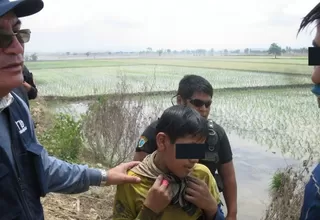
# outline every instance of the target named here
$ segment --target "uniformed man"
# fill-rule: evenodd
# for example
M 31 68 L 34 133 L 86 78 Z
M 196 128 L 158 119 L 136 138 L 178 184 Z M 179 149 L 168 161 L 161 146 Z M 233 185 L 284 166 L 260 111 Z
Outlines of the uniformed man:
M 29 100 L 33 100 L 36 99 L 38 92 L 37 88 L 34 81 L 32 72 L 30 72 L 28 68 L 24 65 L 23 69 L 23 73 L 24 81 L 21 86 L 18 87 L 13 90 L 17 95 L 25 101 L 29 108 L 29 105 L 30 107 Z
M 28 68 L 24 65 L 23 69 L 23 73 L 24 79 L 23 85 L 26 90 L 28 95 L 28 99 L 31 100 L 36 99 L 38 92 L 37 88 L 35 84 L 32 72 L 30 72 Z
M 237 215 L 237 187 L 234 167 L 233 164 L 232 152 L 227 135 L 221 126 L 211 121 L 214 128 L 214 137 L 207 136 L 208 147 L 214 147 L 217 152 L 218 158 L 212 161 L 204 160 L 200 160 L 199 163 L 206 165 L 214 176 L 219 187 L 219 190 L 223 192 L 227 207 L 227 220 L 235 220 Z M 203 117 L 208 118 L 210 112 L 210 108 L 212 103 L 213 89 L 212 85 L 207 80 L 200 76 L 196 75 L 186 75 L 180 82 L 176 98 L 179 105 L 186 105 L 196 109 Z M 136 152 L 134 156 L 134 160 L 141 161 L 149 154 L 150 154 L 156 150 L 155 135 L 155 129 L 158 121 L 154 121 L 148 126 L 142 134 L 139 140 L 136 148 Z M 214 146 L 211 145 L 213 141 Z

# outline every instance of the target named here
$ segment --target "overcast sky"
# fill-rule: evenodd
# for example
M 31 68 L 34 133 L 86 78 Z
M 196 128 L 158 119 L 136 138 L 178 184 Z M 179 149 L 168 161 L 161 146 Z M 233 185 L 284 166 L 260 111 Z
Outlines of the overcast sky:
M 281 46 L 302 47 L 307 47 L 311 45 L 311 41 L 314 35 L 313 26 L 304 31 L 296 38 L 297 30 L 302 18 L 320 1 L 316 0 L 160 0 L 156 1 L 152 0 L 44 0 L 45 5 L 43 10 L 34 16 L 23 18 L 23 28 L 30 28 L 32 32 L 31 40 L 26 46 L 26 52 L 57 52 L 116 51 L 140 51 L 150 47 L 154 50 L 161 48 L 169 48 L 173 50 L 192 49 L 202 48 L 206 49 L 255 48 L 266 48 L 274 41 Z

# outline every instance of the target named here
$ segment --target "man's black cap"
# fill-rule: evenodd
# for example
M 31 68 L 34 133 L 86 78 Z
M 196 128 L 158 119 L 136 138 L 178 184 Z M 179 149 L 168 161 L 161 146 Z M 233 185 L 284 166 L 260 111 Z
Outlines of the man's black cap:
M 0 17 L 4 15 L 10 11 L 13 11 L 16 15 L 18 17 L 23 17 L 31 15 L 41 11 L 44 6 L 44 4 L 42 0 L 0 0 Z

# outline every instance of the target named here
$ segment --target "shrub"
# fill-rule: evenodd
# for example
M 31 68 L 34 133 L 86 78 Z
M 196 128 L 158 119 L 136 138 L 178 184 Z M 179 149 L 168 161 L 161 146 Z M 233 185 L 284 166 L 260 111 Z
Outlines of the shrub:
M 63 160 L 70 162 L 77 162 L 84 145 L 83 142 L 83 138 L 81 130 L 81 120 L 76 121 L 71 115 L 63 113 L 58 113 L 53 115 L 52 125 L 46 131 L 41 133 L 38 138 L 40 142 L 47 150 L 49 154 L 57 157 Z
M 304 195 L 304 188 L 307 180 L 309 180 L 309 168 L 310 164 L 307 164 L 305 160 L 303 167 L 298 169 L 290 166 L 282 170 L 277 171 L 273 176 L 270 188 L 271 202 L 267 208 L 265 216 L 261 219 L 266 220 L 292 220 L 299 219 Z
M 141 95 L 136 95 L 130 94 L 130 85 L 127 84 L 125 77 L 122 77 L 120 82 L 118 84 L 116 94 L 101 98 L 92 104 L 89 108 L 84 120 L 83 127 L 85 139 L 88 147 L 85 150 L 85 156 L 86 160 L 90 160 L 94 163 L 100 163 L 105 166 L 115 166 L 131 158 L 138 140 L 140 133 L 155 117 L 151 115 L 158 115 L 157 107 L 151 112 L 147 112 L 145 97 L 142 92 Z

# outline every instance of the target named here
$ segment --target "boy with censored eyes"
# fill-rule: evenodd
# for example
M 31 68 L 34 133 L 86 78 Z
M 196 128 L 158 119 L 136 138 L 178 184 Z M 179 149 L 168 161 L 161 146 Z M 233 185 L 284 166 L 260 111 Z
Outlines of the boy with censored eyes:
M 207 120 L 200 115 L 196 110 L 186 106 L 176 105 L 165 110 L 158 122 L 156 129 L 156 138 L 157 150 L 151 154 L 147 155 L 140 165 L 132 169 L 128 173 L 129 176 L 135 176 L 141 179 L 140 184 L 128 184 L 118 185 L 115 197 L 115 202 L 113 210 L 113 220 L 151 220 L 155 219 L 172 220 L 192 220 L 205 219 L 216 220 L 225 219 L 221 207 L 218 189 L 215 180 L 206 166 L 198 163 L 198 159 L 176 159 L 175 148 L 175 144 L 204 144 L 208 134 L 208 127 Z

